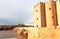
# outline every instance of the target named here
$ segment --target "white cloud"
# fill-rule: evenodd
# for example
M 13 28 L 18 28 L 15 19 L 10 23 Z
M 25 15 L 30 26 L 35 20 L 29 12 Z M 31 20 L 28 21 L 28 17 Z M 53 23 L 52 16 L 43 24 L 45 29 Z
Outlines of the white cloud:
M 40 1 L 41 0 L 0 0 L 0 20 L 3 18 L 6 19 L 6 20 L 7 21 L 3 20 L 5 21 L 3 23 L 0 22 L 0 24 L 3 24 L 5 23 L 6 21 L 6 24 L 8 24 L 7 20 L 8 21 L 11 23 L 9 24 L 14 23 L 12 24 L 23 23 L 24 22 L 26 24 L 33 24 L 33 14 L 32 16 L 33 12 L 33 8 L 36 3 Z

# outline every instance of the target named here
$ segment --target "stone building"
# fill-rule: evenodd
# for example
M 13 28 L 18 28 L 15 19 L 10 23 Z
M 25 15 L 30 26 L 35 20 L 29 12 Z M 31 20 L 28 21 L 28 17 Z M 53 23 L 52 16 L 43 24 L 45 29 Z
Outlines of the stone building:
M 26 39 L 60 39 L 60 0 L 48 0 L 45 2 L 41 2 L 37 3 L 34 7 L 34 27 L 18 27 L 13 30 L 16 31 L 16 32 L 19 38 L 20 36 L 20 34 L 22 29 L 25 29 L 25 31 L 28 31 L 22 34 L 24 35 L 21 36 L 26 35 L 26 33 L 27 33 L 28 37 L 27 35 Z
M 60 1 L 56 1 L 50 0 L 44 3 L 42 2 L 40 2 L 34 6 L 34 26 L 36 27 L 40 27 L 38 28 L 43 27 L 50 27 L 54 26 L 55 27 L 59 25 L 59 21 L 58 17 L 60 17 L 60 16 L 57 16 L 60 15 L 60 14 L 57 13 L 59 13 L 59 8 L 60 6 L 58 5 L 59 3 L 58 2 Z

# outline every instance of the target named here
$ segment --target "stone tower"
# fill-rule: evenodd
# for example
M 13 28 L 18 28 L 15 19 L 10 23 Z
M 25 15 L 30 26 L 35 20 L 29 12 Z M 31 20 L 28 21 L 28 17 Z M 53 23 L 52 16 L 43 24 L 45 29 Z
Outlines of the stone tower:
M 52 27 L 52 26 L 56 27 L 58 25 L 57 16 L 56 3 L 56 1 L 50 0 L 49 0 L 45 3 L 41 2 L 35 5 L 34 10 L 34 26 L 37 27 Z
M 34 6 L 34 27 L 38 27 L 36 28 L 42 27 L 46 27 L 46 22 L 45 11 L 45 3 L 40 2 Z
M 57 6 L 57 10 L 58 22 L 58 26 L 60 26 L 60 0 L 56 0 L 56 6 L 57 4 L 56 8 Z
M 45 3 L 45 7 L 46 15 L 46 21 L 47 27 L 52 27 L 52 26 L 56 27 L 58 25 L 57 16 L 56 5 L 56 1 L 50 0 L 52 1 L 48 1 Z
M 34 27 L 18 27 L 14 29 L 19 37 L 17 38 L 20 38 L 21 34 L 20 36 L 21 31 L 25 30 L 25 33 L 24 31 L 22 36 L 25 36 L 27 32 L 27 34 L 26 39 L 60 39 L 60 0 L 55 0 L 57 1 L 51 0 L 47 0 L 47 2 L 40 2 L 34 6 Z M 24 37 L 23 37 L 24 39 L 26 38 Z M 58 26 L 58 27 L 57 28 L 57 26 Z

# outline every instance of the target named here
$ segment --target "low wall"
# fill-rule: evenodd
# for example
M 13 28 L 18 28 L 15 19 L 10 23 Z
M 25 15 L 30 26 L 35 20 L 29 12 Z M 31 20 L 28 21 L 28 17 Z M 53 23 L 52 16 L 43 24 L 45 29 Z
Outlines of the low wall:
M 34 27 L 17 27 L 17 28 L 13 29 L 17 34 L 18 39 L 20 39 L 21 35 L 20 34 L 21 32 L 24 34 L 22 35 L 23 37 L 22 37 L 23 39 L 60 39 L 60 27 L 58 27 L 55 29 L 54 27 L 47 28 L 46 26 L 45 28 L 34 28 Z M 27 32 L 27 37 L 26 38 L 23 35 L 26 35 Z M 23 31 L 23 28 L 26 31 L 22 32 Z M 23 37 L 24 37 L 24 38 Z

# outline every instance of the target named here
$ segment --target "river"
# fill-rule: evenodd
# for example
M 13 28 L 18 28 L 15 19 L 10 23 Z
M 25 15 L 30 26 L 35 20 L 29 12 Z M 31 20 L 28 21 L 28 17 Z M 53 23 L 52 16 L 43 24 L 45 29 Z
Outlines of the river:
M 3 30 L 1 31 L 0 32 L 0 39 L 17 39 L 17 37 L 16 33 L 12 30 Z

